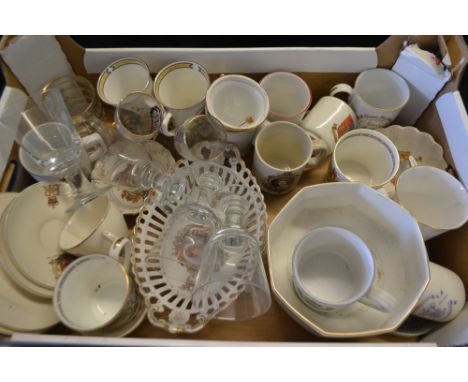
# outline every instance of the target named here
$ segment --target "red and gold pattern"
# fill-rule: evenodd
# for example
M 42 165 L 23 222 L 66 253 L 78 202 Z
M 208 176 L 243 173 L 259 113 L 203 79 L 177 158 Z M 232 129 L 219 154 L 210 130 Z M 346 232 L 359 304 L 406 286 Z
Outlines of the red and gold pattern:
M 44 194 L 46 197 L 48 206 L 55 208 L 59 203 L 58 197 L 60 194 L 60 184 L 50 184 L 43 187 L 45 191 Z

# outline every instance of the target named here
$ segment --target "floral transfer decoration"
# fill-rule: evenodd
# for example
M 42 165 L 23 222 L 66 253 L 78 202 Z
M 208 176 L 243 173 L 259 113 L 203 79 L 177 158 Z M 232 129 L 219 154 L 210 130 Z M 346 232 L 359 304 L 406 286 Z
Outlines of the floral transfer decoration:
M 443 321 L 450 317 L 452 313 L 453 307 L 459 303 L 456 299 L 450 299 L 448 295 L 445 291 L 441 289 L 438 293 L 433 293 L 428 296 L 424 299 L 416 306 L 415 311 L 420 315 L 440 321 Z
M 60 184 L 50 184 L 43 186 L 43 187 L 45 191 L 44 194 L 46 196 L 47 200 L 47 205 L 50 207 L 55 208 L 59 203 L 58 197 L 60 194 Z

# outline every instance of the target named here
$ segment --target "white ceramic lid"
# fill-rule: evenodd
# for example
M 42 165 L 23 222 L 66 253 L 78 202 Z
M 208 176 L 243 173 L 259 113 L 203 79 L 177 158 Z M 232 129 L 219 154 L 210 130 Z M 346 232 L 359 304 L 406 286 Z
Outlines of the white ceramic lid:
M 39 182 L 22 191 L 12 203 L 9 209 L 4 215 L 4 233 L 7 243 L 7 248 L 15 265 L 25 277 L 41 287 L 53 289 L 56 283 L 56 275 L 53 268 L 53 260 L 63 252 L 58 244 L 61 231 L 70 214 L 65 211 L 71 206 L 71 200 L 66 194 L 69 190 L 69 186 L 64 183 L 49 183 Z

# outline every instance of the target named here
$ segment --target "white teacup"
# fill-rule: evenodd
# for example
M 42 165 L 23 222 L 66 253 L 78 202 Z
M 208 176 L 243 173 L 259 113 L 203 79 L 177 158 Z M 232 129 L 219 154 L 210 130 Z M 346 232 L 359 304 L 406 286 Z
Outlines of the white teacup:
M 330 95 L 333 96 L 342 92 L 349 94 L 349 103 L 356 113 L 358 120 L 358 126 L 361 128 L 379 128 L 387 126 L 393 122 L 410 98 L 410 93 L 409 86 L 403 78 L 391 70 L 378 68 L 365 71 L 359 74 L 355 82 L 354 89 L 350 86 L 344 83 L 335 85 L 331 90 Z
M 429 265 L 431 278 L 429 284 L 421 297 L 412 313 L 417 316 L 436 321 L 445 322 L 454 319 L 462 310 L 465 304 L 466 293 L 463 282 L 457 274 L 450 270 L 430 261 Z
M 354 233 L 339 227 L 322 227 L 310 231 L 296 246 L 292 260 L 292 273 L 293 283 L 300 298 L 313 309 L 320 311 L 331 311 L 343 309 L 358 301 L 375 309 L 385 312 L 391 312 L 396 304 L 395 298 L 384 290 L 374 285 L 375 267 L 373 256 L 364 242 Z
M 143 92 L 151 95 L 153 82 L 149 68 L 143 61 L 135 58 L 123 58 L 112 63 L 103 70 L 97 82 L 97 92 L 102 101 L 112 106 L 117 106 L 120 101 L 132 92 Z
M 55 288 L 53 300 L 55 310 L 62 323 L 73 330 L 86 333 L 98 330 L 105 327 L 121 325 L 132 317 L 138 297 L 138 292 L 128 273 L 128 269 L 120 263 L 117 259 L 106 255 L 97 254 L 80 257 L 67 267 L 61 275 Z
M 169 64 L 160 70 L 157 75 L 154 82 L 154 94 L 156 98 L 166 109 L 166 113 L 162 125 L 162 132 L 166 135 L 173 136 L 173 130 L 171 126 L 176 127 L 180 126 L 189 118 L 201 112 L 204 107 L 206 94 L 210 84 L 209 74 L 204 67 L 197 63 L 188 61 L 181 61 Z
M 121 242 L 121 238 L 128 238 L 128 229 L 124 217 L 114 204 L 110 201 L 106 195 L 103 195 L 86 204 L 73 213 L 63 228 L 59 241 L 60 248 L 66 252 L 78 255 L 87 255 L 97 253 L 107 254 L 112 252 Z
M 326 149 L 316 154 L 321 156 L 321 160 L 323 160 L 332 153 L 338 139 L 348 131 L 357 127 L 356 117 L 354 112 L 348 104 L 335 97 L 326 96 L 321 98 L 307 114 L 300 124 L 309 135 L 313 141 L 323 142 Z
M 220 77 L 214 81 L 208 90 L 206 100 L 206 110 L 208 114 L 218 119 L 223 125 L 227 133 L 227 138 L 228 142 L 235 144 L 239 149 L 242 155 L 246 153 L 250 148 L 257 129 L 267 118 L 270 109 L 268 96 L 264 89 L 256 82 L 250 78 L 242 75 L 226 75 Z
M 255 149 L 253 163 L 253 172 L 257 179 L 262 189 L 266 192 L 277 195 L 286 193 L 292 190 L 298 182 L 304 170 L 314 167 L 316 158 L 312 158 L 313 152 L 313 145 L 306 132 L 297 125 L 290 122 L 282 121 L 278 121 L 267 125 L 260 130 L 255 139 Z
M 309 87 L 303 79 L 293 73 L 287 72 L 274 72 L 267 75 L 261 80 L 259 84 L 266 92 L 268 96 L 270 104 L 270 111 L 267 119 L 272 122 L 277 121 L 289 121 L 295 123 L 299 123 L 303 118 L 310 106 L 312 101 L 312 95 Z
M 336 144 L 333 154 L 331 164 L 331 171 L 329 176 L 329 180 L 360 182 L 374 188 L 381 188 L 391 181 L 397 172 L 399 167 L 399 153 L 392 141 L 382 134 L 374 130 L 362 129 L 356 129 L 348 132 L 341 137 Z
M 445 171 L 431 166 L 415 166 L 404 171 L 399 177 L 395 189 L 395 200 L 407 210 L 418 222 L 424 240 L 428 240 L 449 230 L 453 230 L 458 228 L 465 224 L 468 220 L 468 195 L 467 191 L 461 183 L 454 177 Z

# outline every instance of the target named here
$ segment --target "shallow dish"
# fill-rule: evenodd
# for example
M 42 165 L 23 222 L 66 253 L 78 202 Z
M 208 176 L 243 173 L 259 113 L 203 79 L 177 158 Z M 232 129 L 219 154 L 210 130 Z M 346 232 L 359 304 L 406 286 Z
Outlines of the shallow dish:
M 16 267 L 11 258 L 11 254 L 7 250 L 5 245 L 6 239 L 4 239 L 3 226 L 4 223 L 3 214 L 7 212 L 10 206 L 10 203 L 14 197 L 19 194 L 13 193 L 2 193 L 0 196 L 0 265 L 10 280 L 14 282 L 16 286 L 20 288 L 24 291 L 32 295 L 40 298 L 51 299 L 53 296 L 53 289 L 41 287 L 24 276 Z
M 7 275 L 7 271 L 3 266 L 3 260 L 0 265 L 0 334 L 10 335 L 16 331 L 24 332 L 43 331 L 60 322 L 53 309 L 52 300 L 40 299 L 35 298 L 20 290 L 12 279 Z M 0 193 L 0 217 L 4 210 L 17 195 L 16 193 Z M 4 259 L 3 242 L 3 238 L 0 238 L 0 258 Z
M 273 293 L 280 305 L 299 323 L 310 331 L 326 337 L 357 337 L 383 334 L 395 330 L 411 312 L 429 281 L 429 273 L 428 260 L 424 242 L 416 222 L 402 207 L 367 186 L 354 183 L 331 183 L 307 187 L 303 189 L 288 202 L 272 222 L 268 234 L 268 259 L 270 276 Z M 396 306 L 391 313 L 380 312 L 357 302 L 338 312 L 318 312 L 311 309 L 301 301 L 294 290 L 291 272 L 291 264 L 294 248 L 302 237 L 312 229 L 325 226 L 337 226 L 348 230 L 359 236 L 366 244 L 373 254 L 376 267 L 375 285 L 389 292 L 397 301 Z
M 386 136 L 395 144 L 400 156 L 400 167 L 395 179 L 405 170 L 410 167 L 409 160 L 410 155 L 415 159 L 418 165 L 423 165 L 436 167 L 443 170 L 447 169 L 448 165 L 443 156 L 444 152 L 442 146 L 438 144 L 430 134 L 423 132 L 412 126 L 405 126 L 393 125 L 388 127 L 375 129 Z
M 110 337 L 124 337 L 126 336 L 138 328 L 145 318 L 147 314 L 147 310 L 145 305 L 144 298 L 139 294 L 138 306 L 133 317 L 126 322 L 118 326 L 103 329 L 99 331 L 84 333 L 81 334 L 89 336 Z
M 66 211 L 71 205 L 71 199 L 67 195 L 70 187 L 64 183 L 46 183 L 40 182 L 29 187 L 22 191 L 9 206 L 8 210 L 4 212 L 3 217 L 4 222 L 2 228 L 5 241 L 5 246 L 14 264 L 24 276 L 36 284 L 44 288 L 53 289 L 56 283 L 56 274 L 53 267 L 54 259 L 63 253 L 58 244 L 62 228 L 70 215 Z

